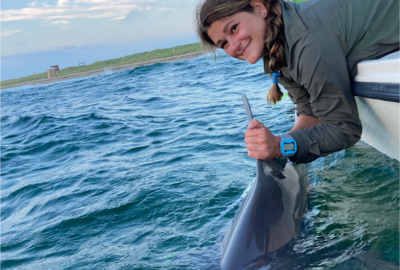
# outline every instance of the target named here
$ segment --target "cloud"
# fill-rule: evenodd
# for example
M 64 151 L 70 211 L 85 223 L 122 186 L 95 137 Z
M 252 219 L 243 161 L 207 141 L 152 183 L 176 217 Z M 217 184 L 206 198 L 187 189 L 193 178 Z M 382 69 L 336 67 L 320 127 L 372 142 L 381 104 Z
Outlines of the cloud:
M 30 3 L 29 2 L 28 6 L 33 7 L 37 6 L 38 2 L 39 1 L 35 1 Z
M 1 22 L 28 20 L 45 20 L 46 22 L 54 20 L 62 20 L 80 18 L 109 18 L 113 20 L 120 20 L 125 18 L 131 12 L 137 10 L 139 11 L 148 10 L 164 11 L 172 9 L 160 6 L 154 7 L 158 0 L 59 0 L 55 5 L 49 5 L 45 3 L 40 4 L 36 1 L 31 3 L 25 8 L 19 9 L 1 10 Z
M 146 15 L 148 14 L 146 14 L 148 10 L 143 11 L 133 10 L 134 11 L 130 11 L 126 16 L 125 15 L 124 22 L 132 23 L 136 23 L 139 22 L 146 23 L 147 16 Z
M 69 2 L 69 0 L 59 0 L 57 3 L 57 7 L 64 7 L 68 6 Z
M 21 30 L 7 30 L 9 31 L 5 30 L 7 31 L 2 31 L 1 34 L 3 36 L 8 36 L 18 33 L 23 31 Z
M 63 20 L 65 21 L 55 21 L 48 23 L 52 25 L 63 24 L 68 24 L 71 22 L 67 21 Z

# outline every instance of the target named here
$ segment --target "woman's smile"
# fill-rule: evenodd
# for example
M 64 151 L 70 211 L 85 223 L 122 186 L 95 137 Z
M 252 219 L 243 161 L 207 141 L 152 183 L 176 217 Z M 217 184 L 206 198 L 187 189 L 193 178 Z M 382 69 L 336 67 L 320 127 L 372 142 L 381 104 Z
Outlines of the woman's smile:
M 251 39 L 243 50 L 241 54 L 241 56 L 244 56 L 251 42 Z

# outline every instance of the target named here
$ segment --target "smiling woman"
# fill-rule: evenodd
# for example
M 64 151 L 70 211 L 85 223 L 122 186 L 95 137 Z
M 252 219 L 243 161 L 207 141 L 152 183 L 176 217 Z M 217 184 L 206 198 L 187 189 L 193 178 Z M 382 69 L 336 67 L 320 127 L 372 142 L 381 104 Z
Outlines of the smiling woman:
M 218 47 L 225 50 L 230 56 L 241 60 L 245 60 L 251 64 L 256 63 L 265 53 L 266 48 L 263 36 L 265 32 L 266 25 L 262 23 L 259 23 L 259 20 L 263 22 L 266 16 L 266 12 L 262 12 L 260 7 L 257 4 L 257 8 L 254 13 L 246 12 L 238 13 L 226 18 L 219 20 L 212 24 L 208 30 L 209 36 Z M 258 2 L 253 3 L 258 4 Z
M 352 81 L 357 74 L 357 64 L 362 61 L 379 58 L 399 49 L 399 0 L 335 0 L 309 1 L 298 4 L 289 1 L 273 0 L 206 0 L 197 8 L 197 32 L 207 52 L 214 52 L 218 48 L 223 49 L 230 56 L 253 64 L 263 57 L 265 73 L 273 76 L 273 85 L 267 94 L 267 101 L 275 103 L 280 100 L 283 95 L 278 86 L 278 82 L 285 87 L 291 100 L 297 105 L 298 121 L 288 133 L 297 146 L 296 153 L 286 153 L 283 146 L 287 140 L 287 135 L 274 136 L 268 129 L 258 121 L 253 119 L 245 133 L 245 141 L 249 156 L 258 159 L 269 160 L 285 156 L 296 162 L 310 162 L 318 158 L 352 146 L 360 139 L 362 128 L 351 86 Z
M 237 1 L 228 3 L 225 1 L 205 1 L 203 4 L 198 6 L 197 17 L 198 27 L 197 31 L 203 42 L 204 49 L 209 52 L 214 52 L 216 47 L 223 49 L 232 57 L 247 61 L 251 64 L 256 63 L 263 55 L 268 54 L 271 56 L 269 63 L 269 67 L 273 72 L 277 72 L 283 65 L 284 56 L 283 52 L 284 36 L 282 17 L 282 11 L 279 0 L 263 1 L 257 0 L 255 1 Z M 283 95 L 277 84 L 273 84 L 267 96 L 267 101 L 275 103 L 280 100 Z

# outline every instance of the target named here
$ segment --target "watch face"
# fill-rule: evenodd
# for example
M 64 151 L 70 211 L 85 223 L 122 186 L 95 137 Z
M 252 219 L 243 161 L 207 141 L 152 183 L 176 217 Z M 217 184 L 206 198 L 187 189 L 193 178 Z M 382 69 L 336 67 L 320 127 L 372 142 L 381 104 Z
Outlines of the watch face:
M 284 149 L 285 153 L 287 151 L 293 151 L 295 150 L 295 146 L 293 142 L 289 143 L 284 143 Z

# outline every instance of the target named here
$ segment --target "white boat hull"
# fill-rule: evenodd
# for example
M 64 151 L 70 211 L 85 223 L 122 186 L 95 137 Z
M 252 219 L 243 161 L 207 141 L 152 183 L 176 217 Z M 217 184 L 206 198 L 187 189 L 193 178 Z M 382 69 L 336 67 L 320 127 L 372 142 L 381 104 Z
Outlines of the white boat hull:
M 360 117 L 363 126 L 363 130 L 361 139 L 383 153 L 394 159 L 400 160 L 400 149 L 399 145 L 400 140 L 399 136 L 400 130 L 400 104 L 398 100 L 399 95 L 400 75 L 400 52 L 396 52 L 380 59 L 361 62 L 358 66 L 358 74 L 354 80 L 356 86 L 362 85 L 366 89 L 374 89 L 376 98 L 370 98 L 358 96 L 355 90 L 357 104 Z M 385 97 L 389 93 L 389 98 Z M 383 98 L 387 100 L 378 100 Z M 383 92 L 379 92 L 381 88 Z M 362 88 L 360 93 L 363 93 Z M 371 85 L 374 87 L 369 88 Z
M 361 140 L 367 143 L 388 156 L 395 159 L 400 160 L 399 136 L 400 108 L 399 103 L 378 100 L 360 97 L 356 97 L 356 100 L 360 117 L 362 122 L 363 130 Z

